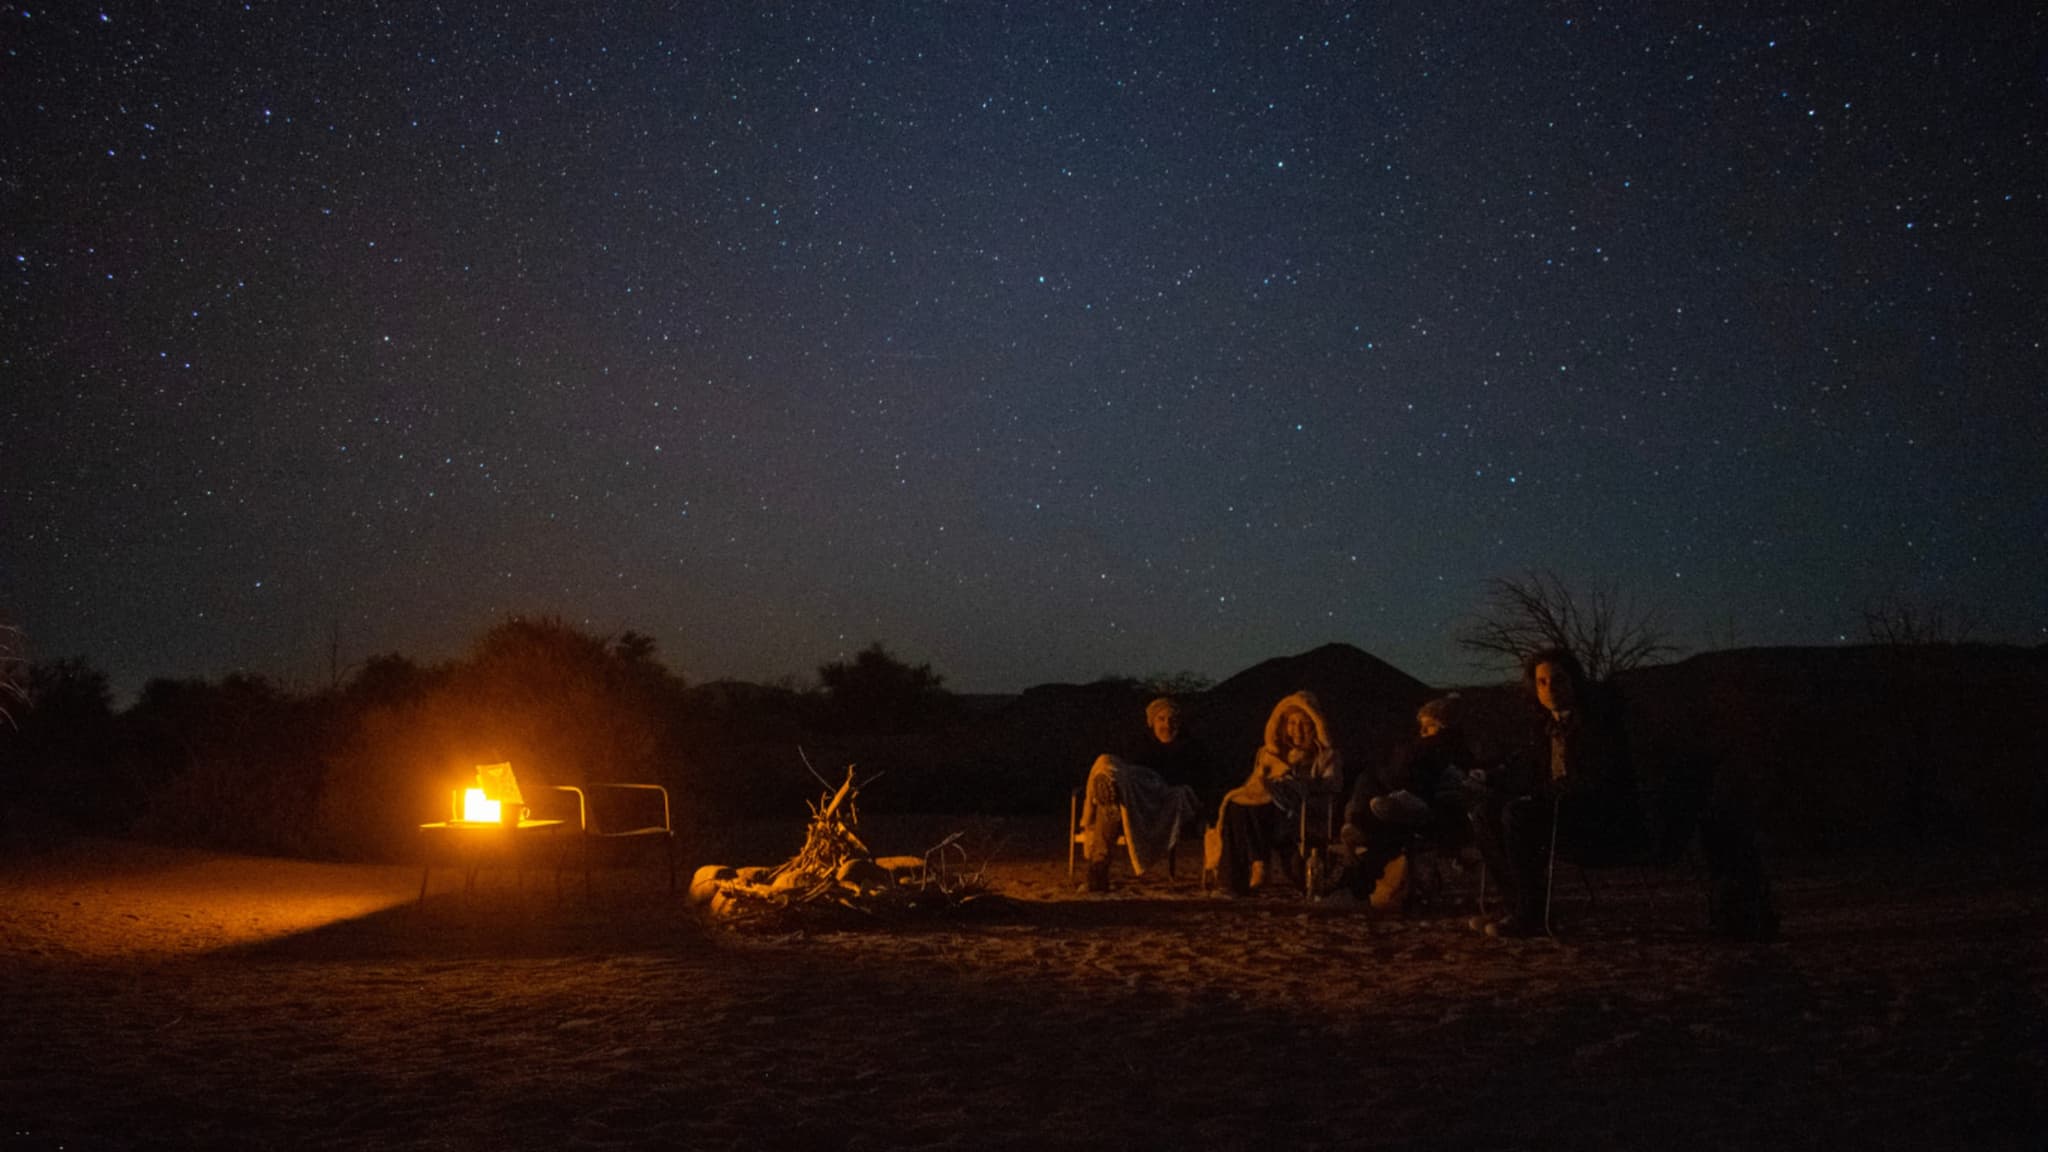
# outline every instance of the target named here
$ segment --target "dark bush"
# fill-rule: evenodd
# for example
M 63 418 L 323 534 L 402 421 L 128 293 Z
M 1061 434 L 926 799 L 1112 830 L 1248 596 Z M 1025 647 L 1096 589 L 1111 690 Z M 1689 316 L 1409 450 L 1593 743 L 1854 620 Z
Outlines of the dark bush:
M 13 723 L 0 721 L 0 807 L 19 806 L 37 809 L 71 824 L 95 831 L 118 831 L 133 817 L 132 789 L 123 787 L 116 776 L 115 735 L 111 696 L 105 675 L 80 661 L 65 660 L 31 666 L 22 678 L 22 697 L 13 710 Z
M 389 855 L 407 850 L 417 823 L 449 813 L 451 793 L 474 779 L 476 765 L 511 762 L 530 808 L 559 813 L 564 802 L 551 786 L 606 781 L 661 782 L 687 802 L 691 792 L 676 756 L 684 684 L 655 661 L 652 642 L 630 633 L 615 645 L 548 617 L 512 617 L 482 634 L 462 661 L 427 673 L 387 660 L 371 662 L 343 694 L 363 704 L 346 738 L 330 753 L 319 818 L 324 845 L 353 854 Z
M 218 682 L 152 680 L 122 721 L 122 773 L 142 805 L 133 830 L 147 837 L 249 852 L 305 853 L 312 848 L 312 816 L 317 805 L 325 744 L 338 726 L 330 700 L 289 696 L 261 677 L 236 672 Z

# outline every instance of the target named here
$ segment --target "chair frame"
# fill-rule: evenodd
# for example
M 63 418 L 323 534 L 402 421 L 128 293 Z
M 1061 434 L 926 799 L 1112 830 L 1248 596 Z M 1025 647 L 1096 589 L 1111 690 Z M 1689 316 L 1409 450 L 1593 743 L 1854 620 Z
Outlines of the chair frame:
M 586 900 L 591 895 L 591 859 L 600 844 L 623 843 L 660 838 L 663 842 L 670 893 L 676 890 L 676 842 L 669 794 L 664 786 L 655 784 L 612 782 L 589 782 L 583 785 L 554 785 L 554 791 L 576 795 L 577 803 L 577 826 L 581 845 Z M 590 817 L 590 792 L 601 794 L 606 790 L 625 792 L 649 792 L 658 794 L 661 804 L 661 823 L 611 831 L 593 827 Z
M 1554 905 L 1556 872 L 1559 861 L 1557 850 L 1559 817 L 1561 798 L 1553 797 L 1550 834 L 1545 871 L 1545 886 L 1542 923 L 1545 936 L 1555 941 Z M 1588 908 L 1598 907 L 1598 891 L 1592 874 L 1593 869 L 1584 864 L 1565 860 L 1578 871 L 1580 882 L 1586 893 Z M 1477 898 L 1479 916 L 1484 917 L 1487 911 L 1487 891 L 1488 871 L 1482 859 L 1479 875 Z
M 1296 820 L 1296 839 L 1294 847 L 1302 869 L 1302 885 L 1304 898 L 1311 901 L 1319 897 L 1317 879 L 1329 877 L 1328 847 L 1339 842 L 1340 808 L 1344 795 L 1342 791 L 1313 790 L 1305 793 Z M 1310 808 L 1318 806 L 1323 808 L 1322 839 L 1312 845 Z M 1208 892 L 1218 880 L 1205 864 L 1201 876 L 1202 891 Z
M 1311 902 L 1323 894 L 1316 889 L 1323 887 L 1329 875 L 1329 847 L 1339 842 L 1339 811 L 1343 797 L 1343 792 L 1311 789 L 1304 792 L 1297 823 L 1296 855 L 1301 862 L 1303 897 Z M 1312 842 L 1311 809 L 1318 806 L 1323 809 L 1322 832 L 1320 842 Z

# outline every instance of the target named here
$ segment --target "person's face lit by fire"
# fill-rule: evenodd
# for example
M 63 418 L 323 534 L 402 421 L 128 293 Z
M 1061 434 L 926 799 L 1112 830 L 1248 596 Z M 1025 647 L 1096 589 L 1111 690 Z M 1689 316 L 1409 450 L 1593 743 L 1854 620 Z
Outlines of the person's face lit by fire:
M 1283 718 L 1280 727 L 1280 733 L 1287 750 L 1306 750 L 1315 747 L 1315 725 L 1313 719 L 1304 711 L 1296 709 L 1288 712 Z
M 1418 716 L 1418 732 L 1421 739 L 1428 739 L 1434 737 L 1441 733 L 1444 727 L 1440 717 L 1432 713 L 1423 713 Z
M 1162 706 L 1151 709 L 1148 713 L 1148 721 L 1152 734 L 1160 744 L 1172 744 L 1181 732 L 1181 719 L 1178 709 L 1170 706 Z
M 1574 683 L 1568 671 L 1558 664 L 1546 662 L 1536 666 L 1532 677 L 1536 696 L 1539 704 L 1548 711 L 1555 714 L 1569 710 L 1575 702 Z

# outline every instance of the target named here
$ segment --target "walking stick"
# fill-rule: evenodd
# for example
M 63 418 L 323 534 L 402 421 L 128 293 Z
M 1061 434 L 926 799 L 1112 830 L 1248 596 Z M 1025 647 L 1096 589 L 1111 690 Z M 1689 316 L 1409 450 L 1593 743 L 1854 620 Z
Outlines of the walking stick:
M 1313 864 L 1308 839 L 1309 815 L 1308 809 L 1312 800 L 1312 793 L 1305 787 L 1302 792 L 1297 843 L 1305 900 L 1312 903 L 1315 899 L 1316 870 Z
M 1555 936 L 1551 920 L 1559 815 L 1561 808 L 1561 795 L 1555 795 L 1553 799 L 1553 813 L 1548 860 L 1546 870 L 1546 889 L 1544 909 L 1544 934 L 1554 940 Z

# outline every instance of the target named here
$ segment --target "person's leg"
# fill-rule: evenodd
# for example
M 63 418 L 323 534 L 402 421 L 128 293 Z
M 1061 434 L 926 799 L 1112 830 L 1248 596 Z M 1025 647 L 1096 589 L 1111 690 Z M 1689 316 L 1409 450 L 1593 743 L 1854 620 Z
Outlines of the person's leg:
M 1752 820 L 1743 809 L 1724 808 L 1708 813 L 1700 825 L 1702 850 L 1709 875 L 1709 924 L 1713 931 L 1739 939 L 1771 940 L 1778 932 L 1778 918 Z
M 1372 773 L 1363 773 L 1354 783 L 1352 791 L 1343 811 L 1344 823 L 1347 829 L 1354 824 L 1365 828 L 1365 821 L 1370 818 L 1370 802 L 1377 793 L 1377 780 Z
M 1454 854 L 1468 842 L 1472 835 L 1472 825 L 1462 805 L 1445 801 L 1432 801 L 1431 806 L 1431 818 L 1424 834 L 1436 849 L 1447 854 Z
M 1251 882 L 1255 887 L 1264 881 L 1266 872 L 1271 866 L 1275 853 L 1281 846 L 1292 842 L 1290 821 L 1276 804 L 1267 804 L 1248 809 L 1248 824 L 1251 834 L 1247 849 L 1254 867 L 1250 871 Z
M 1262 879 L 1266 860 L 1270 857 L 1273 842 L 1270 831 L 1270 818 L 1274 810 L 1271 805 L 1247 805 L 1226 802 L 1221 809 L 1220 826 L 1222 844 L 1221 881 L 1233 894 L 1248 894 L 1256 879 Z
M 1243 895 L 1249 893 L 1249 863 L 1248 834 L 1245 827 L 1245 810 L 1243 806 L 1226 801 L 1221 807 L 1217 825 L 1221 848 L 1217 879 L 1224 889 L 1235 895 Z
M 1349 807 L 1344 824 L 1339 829 L 1339 841 L 1344 846 L 1345 872 L 1342 878 L 1354 895 L 1362 897 L 1369 891 L 1369 881 L 1362 881 L 1366 856 L 1376 841 L 1372 818 L 1369 811 Z
M 1087 889 L 1093 892 L 1109 891 L 1111 854 L 1121 827 L 1121 816 L 1115 784 L 1116 764 L 1113 758 L 1105 756 L 1098 759 L 1087 780 L 1087 800 L 1083 826 L 1083 848 L 1087 869 Z
M 1347 821 L 1342 833 L 1344 842 L 1353 848 L 1353 861 L 1348 878 L 1351 890 L 1361 901 L 1368 900 L 1389 863 L 1402 854 L 1407 836 L 1405 831 L 1388 825 L 1366 810 Z
M 1552 802 L 1547 799 L 1521 797 L 1507 803 L 1502 818 L 1503 842 L 1512 891 L 1512 901 L 1509 905 L 1509 921 L 1514 929 L 1542 932 L 1551 846 Z
M 1101 805 L 1093 808 L 1092 817 L 1084 831 L 1083 845 L 1087 868 L 1087 886 L 1090 891 L 1101 892 L 1110 890 L 1111 857 L 1121 825 L 1121 812 L 1115 805 Z
M 1501 897 L 1503 907 L 1512 910 L 1516 905 L 1517 897 L 1514 872 L 1510 865 L 1505 833 L 1508 798 L 1489 793 L 1475 803 L 1470 814 L 1471 832 L 1485 865 L 1487 875 L 1495 885 Z

